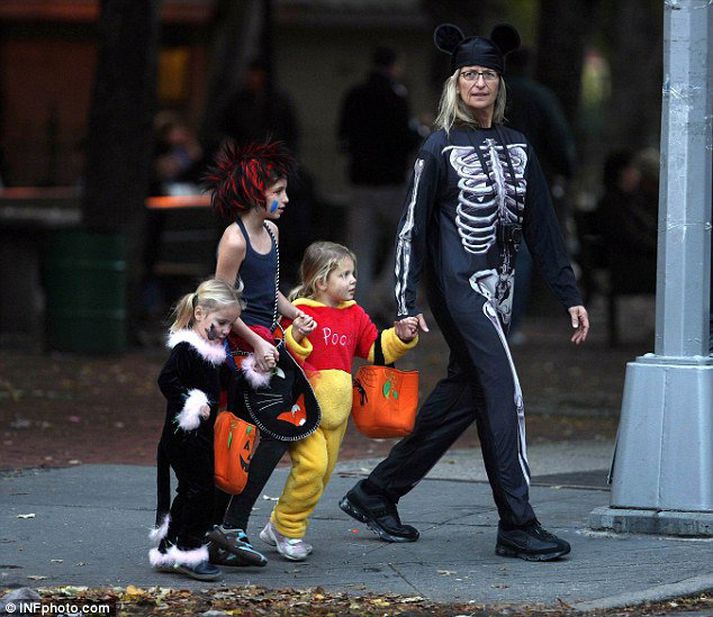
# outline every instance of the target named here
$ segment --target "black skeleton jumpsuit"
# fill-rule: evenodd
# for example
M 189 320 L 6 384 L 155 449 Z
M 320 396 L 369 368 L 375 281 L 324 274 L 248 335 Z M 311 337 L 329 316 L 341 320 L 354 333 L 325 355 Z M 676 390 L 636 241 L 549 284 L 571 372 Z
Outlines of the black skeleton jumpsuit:
M 475 419 L 477 426 L 486 469 L 501 520 L 506 526 L 521 526 L 536 520 L 528 498 L 530 472 L 527 462 L 523 400 L 519 382 L 505 336 L 510 321 L 517 233 L 520 228 L 534 259 L 549 286 L 565 308 L 582 304 L 540 165 L 523 134 L 500 126 L 489 129 L 452 129 L 449 136 L 441 129 L 425 139 L 415 162 L 398 229 L 395 266 L 397 311 L 399 318 L 419 314 L 416 302 L 420 274 L 425 271 L 429 304 L 451 351 L 447 376 L 438 383 L 419 411 L 414 432 L 396 445 L 368 479 L 395 502 L 415 486 Z

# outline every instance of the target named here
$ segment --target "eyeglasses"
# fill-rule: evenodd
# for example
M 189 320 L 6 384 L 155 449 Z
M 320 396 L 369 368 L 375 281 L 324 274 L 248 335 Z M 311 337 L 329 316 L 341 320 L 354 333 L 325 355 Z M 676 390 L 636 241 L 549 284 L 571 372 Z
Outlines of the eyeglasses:
M 492 83 L 498 79 L 498 75 L 495 71 L 489 70 L 483 71 L 465 71 L 461 72 L 459 76 L 463 78 L 466 82 L 476 82 L 480 76 L 487 83 Z

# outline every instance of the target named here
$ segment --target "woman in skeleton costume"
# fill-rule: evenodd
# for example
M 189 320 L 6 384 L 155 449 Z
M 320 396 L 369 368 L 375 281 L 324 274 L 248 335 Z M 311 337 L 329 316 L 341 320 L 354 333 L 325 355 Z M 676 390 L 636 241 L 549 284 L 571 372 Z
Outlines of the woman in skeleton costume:
M 395 269 L 398 318 L 416 315 L 424 332 L 428 328 L 416 304 L 420 272 L 425 271 L 428 301 L 451 351 L 448 372 L 423 404 L 413 433 L 397 444 L 367 479 L 354 486 L 339 503 L 343 511 L 366 524 L 384 540 L 394 542 L 417 541 L 420 532 L 401 522 L 396 508 L 399 498 L 414 488 L 469 425 L 476 421 L 486 468 L 500 519 L 496 547 L 496 554 L 540 561 L 553 560 L 570 552 L 570 544 L 543 529 L 530 506 L 528 494 L 530 474 L 525 443 L 524 406 L 519 382 L 505 336 L 511 318 L 515 255 L 523 238 L 551 289 L 569 314 L 574 333 L 571 340 L 578 345 L 586 339 L 589 327 L 587 310 L 583 307 L 544 178 L 534 151 L 521 133 L 502 126 L 506 92 L 502 76 L 505 54 L 520 46 L 519 34 L 509 25 L 496 26 L 489 38 L 465 36 L 456 26 L 442 25 L 433 33 L 437 48 L 451 55 L 451 75 L 445 82 L 434 133 L 424 142 L 416 159 L 398 230 Z

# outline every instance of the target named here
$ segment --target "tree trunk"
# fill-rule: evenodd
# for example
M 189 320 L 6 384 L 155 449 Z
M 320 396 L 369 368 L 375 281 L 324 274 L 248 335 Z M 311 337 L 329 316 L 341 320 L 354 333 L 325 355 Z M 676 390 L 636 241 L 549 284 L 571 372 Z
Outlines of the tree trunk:
M 135 220 L 143 218 L 144 202 L 148 189 L 152 152 L 152 127 L 155 108 L 156 68 L 159 25 L 158 0 L 101 0 L 98 58 L 93 95 L 88 125 L 87 159 L 83 205 L 83 219 L 86 227 L 93 230 L 110 231 L 126 231 L 135 225 Z
M 271 7 L 268 0 L 244 0 L 240 2 L 233 0 L 217 0 L 209 64 L 212 69 L 208 82 L 206 101 L 201 130 L 201 140 L 209 152 L 214 150 L 224 135 L 224 114 L 230 98 L 240 85 L 241 74 L 251 59 L 260 56 L 265 57 L 268 62 L 272 59 L 269 50 L 264 49 L 266 30 L 270 28 L 267 22 L 271 14 Z
M 153 118 L 155 111 L 157 59 L 159 35 L 159 0 L 102 0 L 99 27 L 98 59 L 89 121 L 83 209 L 83 224 L 90 233 L 107 233 L 120 238 L 107 238 L 107 245 L 117 239 L 125 242 L 126 276 L 123 291 L 125 295 L 128 329 L 132 343 L 139 326 L 142 309 L 141 289 L 144 272 L 145 233 L 146 221 L 145 199 L 148 193 L 153 153 Z

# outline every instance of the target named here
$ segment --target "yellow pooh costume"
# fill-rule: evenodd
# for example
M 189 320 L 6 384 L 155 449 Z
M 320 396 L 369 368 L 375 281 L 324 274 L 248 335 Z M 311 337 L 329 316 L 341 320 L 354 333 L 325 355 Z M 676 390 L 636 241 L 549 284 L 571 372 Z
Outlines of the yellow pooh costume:
M 379 331 L 363 309 L 354 301 L 348 301 L 332 307 L 311 299 L 299 298 L 292 303 L 317 321 L 317 328 L 299 343 L 294 338 L 291 325 L 285 331 L 285 339 L 289 350 L 302 364 L 319 402 L 322 414 L 319 428 L 310 436 L 289 446 L 292 467 L 281 496 L 270 518 L 279 532 L 288 538 L 303 538 L 306 532 L 309 517 L 322 495 L 337 461 L 340 447 L 347 426 L 352 404 L 352 363 L 354 357 L 362 357 L 373 363 L 374 343 Z M 399 339 L 393 327 L 381 332 L 381 342 L 386 364 L 394 362 L 417 344 L 418 337 L 407 343 Z

